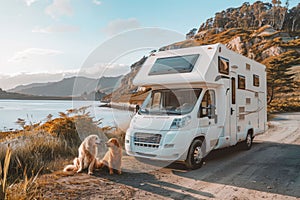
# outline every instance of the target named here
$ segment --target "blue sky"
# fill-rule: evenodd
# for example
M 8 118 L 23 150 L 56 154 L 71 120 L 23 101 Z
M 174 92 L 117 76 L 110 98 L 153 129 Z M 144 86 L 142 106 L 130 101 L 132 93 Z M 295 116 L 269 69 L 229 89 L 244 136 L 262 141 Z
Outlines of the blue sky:
M 217 12 L 230 7 L 240 7 L 244 1 L 240 0 L 224 1 L 216 1 L 191 0 L 187 1 L 179 0 L 153 0 L 149 1 L 143 0 L 0 0 L 0 23 L 1 29 L 0 36 L 0 88 L 9 88 L 13 85 L 33 82 L 49 81 L 62 78 L 66 74 L 74 75 L 80 70 L 88 73 L 89 66 L 91 74 L 101 68 L 109 68 L 106 75 L 127 73 L 130 64 L 154 48 L 184 39 L 185 34 L 192 28 L 197 28 L 208 18 L 212 17 Z M 114 54 L 109 56 L 112 61 L 105 59 L 99 59 L 92 64 L 89 59 L 96 49 L 102 49 L 102 54 L 97 56 L 103 57 L 104 47 L 106 52 Z M 48 80 L 45 76 L 39 80 L 38 76 L 32 81 L 27 75 L 37 74 L 49 74 L 53 74 L 53 78 Z M 136 30 L 128 33 L 122 38 L 123 31 Z M 295 0 L 290 2 L 292 7 L 299 2 Z M 150 28 L 146 33 L 141 30 L 145 28 Z M 21 79 L 27 76 L 26 82 Z M 135 42 L 140 45 L 130 45 Z M 117 51 L 122 46 L 123 51 Z M 156 41 L 152 42 L 155 36 Z M 9 82 L 1 80 L 11 80 Z M 87 62 L 91 65 L 86 66 Z M 251 3 L 256 1 L 247 1 Z

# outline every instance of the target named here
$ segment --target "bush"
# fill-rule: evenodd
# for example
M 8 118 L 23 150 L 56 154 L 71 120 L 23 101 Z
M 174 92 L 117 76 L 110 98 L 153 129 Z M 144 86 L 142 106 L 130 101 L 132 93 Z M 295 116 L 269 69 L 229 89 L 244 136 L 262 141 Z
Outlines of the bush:
M 27 198 L 29 180 L 34 181 L 34 177 L 39 174 L 51 172 L 55 170 L 62 169 L 66 163 L 65 160 L 70 160 L 77 156 L 78 156 L 78 148 L 84 138 L 89 135 L 94 134 L 99 135 L 102 139 L 106 139 L 101 128 L 98 127 L 99 122 L 95 122 L 87 113 L 73 115 L 71 117 L 69 112 L 68 114 L 60 113 L 60 117 L 55 119 L 48 118 L 48 121 L 43 124 L 24 128 L 23 131 L 9 132 L 11 133 L 5 132 L 5 137 L 9 137 L 9 141 L 0 143 L 0 180 L 1 186 L 4 176 L 2 173 L 5 161 L 7 149 L 12 149 L 11 150 L 10 162 L 7 171 L 7 185 L 20 182 L 23 188 L 27 189 L 21 194 Z M 5 194 L 5 190 L 0 193 L 0 200 Z M 10 142 L 12 147 L 8 147 Z

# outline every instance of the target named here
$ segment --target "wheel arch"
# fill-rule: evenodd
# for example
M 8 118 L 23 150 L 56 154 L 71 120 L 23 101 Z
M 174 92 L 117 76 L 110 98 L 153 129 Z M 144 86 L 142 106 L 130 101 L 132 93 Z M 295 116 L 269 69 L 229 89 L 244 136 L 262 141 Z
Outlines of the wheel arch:
M 247 132 L 247 134 L 251 134 L 252 139 L 254 136 L 254 129 L 253 128 L 249 128 Z
M 188 151 L 187 152 L 190 150 L 192 143 L 196 140 L 201 140 L 203 145 L 201 145 L 205 147 L 205 152 L 203 152 L 205 155 L 206 151 L 207 147 L 206 148 L 206 143 L 205 136 L 204 135 L 200 135 L 195 137 L 193 138 L 195 139 L 192 139 L 189 145 L 189 148 L 187 149 Z M 186 153 L 185 158 L 187 158 L 188 154 Z
M 179 160 L 182 160 L 183 161 L 187 159 L 188 153 L 190 149 L 193 142 L 198 139 L 200 140 L 206 145 L 205 136 L 203 135 L 199 135 L 195 137 L 191 140 L 190 141 L 188 146 L 186 150 L 181 156 Z M 206 146 L 204 147 L 206 148 Z

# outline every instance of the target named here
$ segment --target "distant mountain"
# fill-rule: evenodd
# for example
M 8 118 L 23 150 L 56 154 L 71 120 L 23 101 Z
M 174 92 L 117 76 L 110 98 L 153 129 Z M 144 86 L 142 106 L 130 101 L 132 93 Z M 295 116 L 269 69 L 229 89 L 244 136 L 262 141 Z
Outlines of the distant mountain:
M 27 85 L 20 85 L 8 91 L 23 94 L 41 96 L 55 96 L 62 97 L 71 96 L 75 97 L 84 95 L 85 96 L 89 96 L 90 93 L 95 93 L 98 91 L 102 93 L 109 93 L 113 91 L 113 89 L 118 87 L 120 80 L 122 76 L 116 77 L 102 77 L 99 79 L 95 79 L 83 77 L 76 77 L 66 78 L 62 80 L 57 82 L 41 83 L 35 83 Z
M 8 99 L 25 100 L 72 100 L 72 98 L 70 97 L 66 97 L 48 96 L 38 96 L 22 94 L 17 93 L 13 92 L 9 92 L 5 91 L 0 88 L 0 99 Z M 81 98 L 79 99 L 83 99 L 85 98 Z
M 49 82 L 47 83 L 34 83 L 26 85 L 20 85 L 12 89 L 8 90 L 8 92 L 18 92 L 32 88 L 37 87 L 45 86 L 54 82 Z

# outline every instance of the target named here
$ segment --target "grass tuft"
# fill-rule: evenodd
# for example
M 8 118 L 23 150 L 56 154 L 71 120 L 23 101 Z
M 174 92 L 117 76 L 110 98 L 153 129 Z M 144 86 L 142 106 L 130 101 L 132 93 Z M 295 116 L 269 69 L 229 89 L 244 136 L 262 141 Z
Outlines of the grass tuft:
M 78 148 L 84 138 L 89 135 L 95 134 L 105 140 L 107 136 L 104 134 L 104 130 L 96 125 L 101 122 L 95 121 L 85 111 L 86 108 L 81 110 L 69 110 L 65 113 L 60 113 L 60 117 L 55 119 L 48 117 L 48 121 L 42 124 L 33 124 L 24 126 L 22 131 L 16 131 L 0 133 L 0 180 L 1 186 L 0 195 L 0 199 L 32 199 L 32 197 L 36 198 L 39 194 L 37 194 L 38 185 L 36 180 L 39 175 L 52 172 L 63 169 L 63 166 L 70 163 L 72 159 L 78 155 Z

